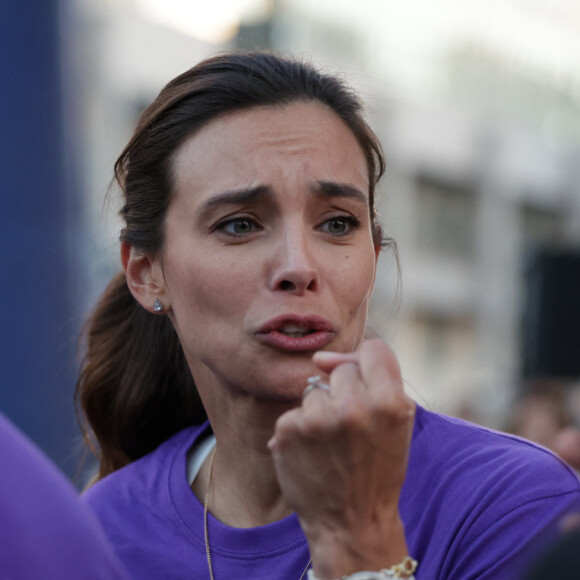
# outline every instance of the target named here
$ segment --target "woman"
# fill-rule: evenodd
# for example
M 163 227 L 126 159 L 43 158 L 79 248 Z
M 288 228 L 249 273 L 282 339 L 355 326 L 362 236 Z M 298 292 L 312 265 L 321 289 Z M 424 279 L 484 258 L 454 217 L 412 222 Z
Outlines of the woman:
M 363 340 L 368 306 L 383 238 L 374 211 L 374 190 L 385 166 L 380 144 L 363 119 L 359 100 L 343 82 L 302 63 L 260 53 L 222 55 L 206 60 L 169 83 L 141 117 L 136 132 L 115 166 L 124 197 L 121 256 L 124 273 L 114 278 L 96 308 L 88 327 L 88 348 L 78 386 L 79 399 L 100 448 L 99 481 L 85 494 L 134 578 L 353 578 L 515 578 L 531 554 L 555 534 L 559 517 L 580 507 L 579 485 L 572 473 L 552 456 L 525 443 L 425 411 L 405 395 L 396 357 L 381 340 Z

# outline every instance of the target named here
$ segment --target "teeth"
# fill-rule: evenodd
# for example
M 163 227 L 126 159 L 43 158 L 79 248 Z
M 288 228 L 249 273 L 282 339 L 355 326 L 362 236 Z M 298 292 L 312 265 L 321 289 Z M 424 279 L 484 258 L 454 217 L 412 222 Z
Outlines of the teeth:
M 287 324 L 282 327 L 282 331 L 286 333 L 294 333 L 307 332 L 309 328 L 292 324 Z
M 310 329 L 306 327 L 302 327 L 292 324 L 287 324 L 279 329 L 279 332 L 292 337 L 299 337 L 307 335 L 310 331 Z

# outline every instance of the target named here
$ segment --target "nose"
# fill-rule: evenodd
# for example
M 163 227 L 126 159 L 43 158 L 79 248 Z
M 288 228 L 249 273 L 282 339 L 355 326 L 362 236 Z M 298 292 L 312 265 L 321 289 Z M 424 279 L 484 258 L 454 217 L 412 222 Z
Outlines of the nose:
M 276 291 L 285 292 L 300 296 L 310 291 L 314 292 L 318 290 L 320 285 L 319 272 L 316 263 L 314 254 L 313 241 L 309 240 L 306 232 L 294 230 L 287 232 L 281 236 L 274 253 L 271 281 L 271 288 Z

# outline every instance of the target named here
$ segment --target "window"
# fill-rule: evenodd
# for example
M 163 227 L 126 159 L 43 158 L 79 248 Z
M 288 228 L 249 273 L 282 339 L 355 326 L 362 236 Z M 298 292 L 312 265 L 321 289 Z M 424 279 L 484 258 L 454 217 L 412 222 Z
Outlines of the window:
M 419 250 L 425 252 L 442 254 L 448 257 L 462 259 L 469 259 L 474 256 L 475 248 L 476 198 L 473 191 L 467 187 L 450 184 L 420 176 L 417 180 L 417 221 L 418 225 L 417 242 Z
M 563 221 L 561 214 L 553 210 L 529 205 L 523 205 L 521 212 L 522 228 L 525 241 L 527 245 L 548 244 L 557 242 L 561 240 Z

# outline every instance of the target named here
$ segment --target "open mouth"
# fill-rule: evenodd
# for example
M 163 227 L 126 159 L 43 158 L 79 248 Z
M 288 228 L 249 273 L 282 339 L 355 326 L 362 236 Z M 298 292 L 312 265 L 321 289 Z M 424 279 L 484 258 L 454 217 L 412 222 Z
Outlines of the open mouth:
M 294 338 L 304 337 L 317 331 L 311 327 L 305 326 L 301 326 L 294 324 L 286 324 L 276 329 L 277 332 L 286 336 Z
M 304 352 L 319 350 L 328 344 L 336 334 L 335 329 L 330 321 L 315 315 L 306 316 L 292 315 L 284 315 L 275 318 L 266 323 L 258 330 L 257 335 L 259 339 L 270 346 L 283 351 Z

